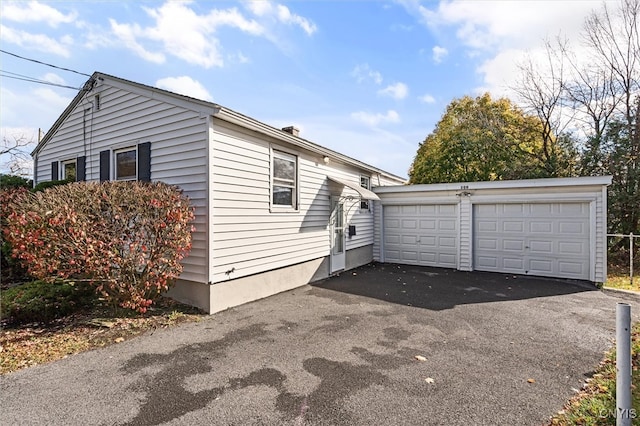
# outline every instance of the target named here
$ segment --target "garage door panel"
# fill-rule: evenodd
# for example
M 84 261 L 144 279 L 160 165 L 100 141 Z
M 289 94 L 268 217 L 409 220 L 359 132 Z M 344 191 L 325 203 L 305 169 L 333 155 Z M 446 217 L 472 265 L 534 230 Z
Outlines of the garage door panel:
M 418 260 L 418 252 L 416 251 L 402 250 L 401 253 L 401 259 L 403 260 L 410 261 L 414 261 L 414 262 Z
M 474 269 L 501 272 L 511 272 L 524 274 L 581 279 L 589 279 L 590 246 L 589 242 L 590 212 L 588 203 L 519 203 L 515 204 L 474 205 L 473 218 Z
M 415 205 L 413 206 L 384 206 L 384 223 L 392 222 L 400 226 L 394 227 L 385 227 L 384 232 L 385 248 L 384 246 L 385 260 L 400 263 L 456 268 L 457 264 L 458 237 L 457 214 L 456 205 Z M 391 240 L 395 244 L 388 244 Z
M 581 275 L 585 273 L 584 268 L 584 264 L 580 262 L 559 261 L 558 264 L 559 269 L 563 274 L 574 275 Z
M 384 224 L 386 229 L 399 229 L 400 227 L 400 220 L 396 219 L 385 219 Z
M 582 222 L 559 222 L 558 226 L 559 233 L 566 234 L 584 235 L 585 229 L 586 224 Z
M 404 215 L 416 215 L 417 211 L 417 206 L 401 206 L 401 213 Z
M 443 216 L 454 216 L 456 213 L 457 206 L 452 204 L 453 205 L 438 205 L 437 208 L 438 215 Z
M 453 254 L 440 253 L 438 260 L 438 263 L 442 266 L 447 266 L 447 265 L 454 268 L 456 267 L 456 256 L 457 255 Z
M 497 230 L 497 222 L 492 220 L 493 221 L 487 221 L 479 220 L 476 225 L 475 227 L 478 231 L 489 232 L 496 232 Z
M 576 255 L 580 257 L 586 253 L 587 249 L 587 244 L 580 242 L 559 242 L 558 246 L 560 254 L 567 255 Z
M 437 247 L 437 237 L 435 236 L 421 236 L 420 240 L 421 246 L 430 248 L 434 248 Z
M 456 248 L 456 243 L 457 239 L 454 237 L 438 237 L 438 243 L 439 247 L 452 249 L 455 250 Z
M 441 231 L 455 231 L 456 229 L 456 220 L 454 219 L 440 219 L 438 222 L 438 229 Z
M 529 234 L 548 234 L 553 233 L 553 225 L 551 221 L 531 221 L 529 224 Z
M 553 260 L 549 259 L 530 259 L 529 264 L 528 273 L 537 275 L 544 274 L 553 274 Z
M 403 219 L 401 222 L 401 228 L 407 230 L 417 230 L 418 221 L 417 220 L 407 219 Z
M 477 247 L 481 249 L 490 250 L 497 250 L 498 244 L 498 240 L 494 238 L 483 238 L 477 240 Z
M 411 245 L 415 245 L 417 242 L 417 236 L 415 235 L 402 235 L 402 239 L 401 241 L 403 245 L 407 244 Z
M 502 222 L 502 226 L 501 228 L 503 232 L 514 233 L 523 233 L 525 228 L 523 222 L 521 221 L 504 221 Z
M 434 219 L 429 219 L 427 220 L 420 220 L 419 226 L 420 225 L 420 230 L 435 230 L 436 228 L 436 220 Z
M 491 271 L 498 270 L 497 258 L 494 256 L 477 256 L 475 263 L 476 269 L 480 270 L 484 270 Z
M 506 240 L 502 240 L 502 249 L 506 251 L 523 251 L 524 249 L 525 244 L 523 240 L 516 240 L 504 239 Z
M 554 245 L 552 241 L 548 241 L 530 240 L 528 245 L 530 254 L 539 254 L 552 255 L 554 251 Z
M 396 245 L 400 243 L 400 237 L 399 235 L 387 234 L 385 236 L 385 245 L 389 246 L 394 245 Z

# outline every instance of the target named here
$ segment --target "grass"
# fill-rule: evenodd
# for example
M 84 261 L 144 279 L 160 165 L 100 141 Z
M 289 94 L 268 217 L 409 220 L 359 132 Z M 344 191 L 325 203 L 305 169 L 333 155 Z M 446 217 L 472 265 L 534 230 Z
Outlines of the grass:
M 549 425 L 558 426 L 588 425 L 599 426 L 612 425 L 616 424 L 616 377 L 615 348 L 608 352 L 592 376 L 586 382 L 582 390 L 566 404 L 564 408 L 551 419 Z M 640 394 L 634 390 L 640 388 L 640 324 L 635 324 L 632 330 L 632 342 L 631 346 L 633 371 L 632 372 L 632 407 L 640 420 Z M 633 420 L 633 424 L 638 424 L 638 420 Z
M 629 272 L 628 257 L 621 260 L 616 258 L 616 256 L 610 256 L 610 261 L 608 265 L 608 273 L 607 280 L 604 284 L 605 287 L 635 291 L 640 292 L 640 262 L 638 263 L 634 261 L 634 269 L 633 286 L 631 283 Z
M 4 290 L 1 295 L 2 314 L 0 336 L 0 374 L 5 374 L 25 368 L 58 360 L 84 351 L 119 343 L 148 331 L 171 326 L 175 324 L 192 321 L 198 321 L 205 316 L 195 308 L 178 303 L 168 298 L 160 298 L 144 315 L 129 310 L 117 309 L 107 306 L 97 297 L 88 295 L 83 289 L 59 283 L 55 285 L 37 282 L 32 282 Z

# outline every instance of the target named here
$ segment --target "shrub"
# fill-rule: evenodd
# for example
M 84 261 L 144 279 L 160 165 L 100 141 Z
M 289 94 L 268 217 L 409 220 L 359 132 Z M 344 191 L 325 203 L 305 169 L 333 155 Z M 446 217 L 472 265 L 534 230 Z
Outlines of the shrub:
M 33 181 L 20 176 L 10 175 L 4 174 L 0 174 L 0 189 L 21 188 L 19 187 L 30 189 L 33 185 Z
M 92 306 L 96 301 L 95 291 L 90 286 L 81 284 L 76 285 L 59 281 L 51 283 L 40 281 L 32 281 L 9 289 L 4 291 L 0 300 L 0 313 L 2 319 L 17 323 L 36 322 L 46 322 Z
M 5 236 L 13 246 L 12 255 L 22 260 L 32 276 L 51 282 L 58 279 L 90 282 L 101 295 L 115 305 L 144 312 L 161 293 L 167 290 L 183 269 L 180 263 L 191 248 L 191 224 L 194 214 L 188 200 L 178 188 L 162 183 L 120 182 L 79 182 L 66 185 L 52 187 L 42 192 L 26 194 L 11 205 L 16 210 L 8 216 L 9 227 L 5 229 Z
M 38 192 L 43 191 L 49 188 L 57 186 L 69 184 L 70 183 L 74 181 L 70 180 L 54 180 L 52 181 L 46 181 L 38 183 L 33 189 L 33 192 Z
M 15 260 L 11 256 L 11 244 L 2 237 L 4 232 L 0 232 L 0 264 L 2 285 L 26 279 L 27 277 L 27 271 Z M 29 191 L 24 187 L 8 187 L 0 189 L 0 228 L 4 231 L 8 227 L 7 220 L 12 211 L 12 204 L 18 199 L 24 196 Z

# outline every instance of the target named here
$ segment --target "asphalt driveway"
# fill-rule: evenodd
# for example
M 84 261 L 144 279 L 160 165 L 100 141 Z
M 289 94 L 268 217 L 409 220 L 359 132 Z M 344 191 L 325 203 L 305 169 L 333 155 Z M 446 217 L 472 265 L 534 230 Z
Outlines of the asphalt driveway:
M 592 372 L 615 336 L 615 309 L 617 301 L 631 302 L 633 318 L 637 320 L 640 306 L 634 297 L 602 292 L 582 283 L 537 278 L 391 265 L 370 265 L 325 281 L 216 314 L 203 321 L 149 333 L 134 340 L 0 377 L 0 423 L 10 425 L 199 425 L 540 425 L 556 412 Z M 426 361 L 417 361 L 415 355 L 426 357 Z

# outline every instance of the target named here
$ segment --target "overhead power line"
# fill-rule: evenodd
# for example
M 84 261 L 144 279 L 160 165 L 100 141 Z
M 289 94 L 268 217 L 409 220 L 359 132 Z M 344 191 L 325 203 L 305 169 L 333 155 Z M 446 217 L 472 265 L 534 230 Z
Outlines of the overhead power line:
M 10 52 L 0 49 L 0 52 L 9 55 L 13 56 L 17 58 L 47 66 L 65 71 L 66 71 L 70 72 L 89 77 L 91 77 L 91 75 L 67 68 L 61 67 L 40 61 L 35 59 L 29 58 L 24 57 L 11 52 Z
M 0 70 L 0 77 L 8 78 L 36 83 L 58 87 L 71 89 L 76 90 L 80 88 L 71 86 L 55 83 L 44 80 L 31 77 L 27 76 L 6 71 Z

